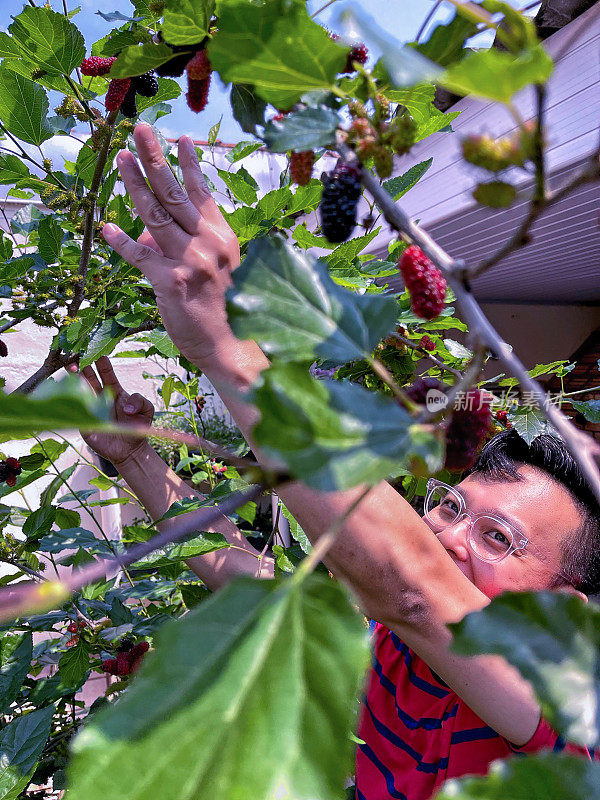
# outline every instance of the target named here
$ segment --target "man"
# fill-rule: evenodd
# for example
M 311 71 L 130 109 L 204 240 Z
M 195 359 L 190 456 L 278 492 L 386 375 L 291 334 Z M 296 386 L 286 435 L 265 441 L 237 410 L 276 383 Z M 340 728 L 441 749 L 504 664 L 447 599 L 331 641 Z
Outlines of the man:
M 451 637 L 445 624 L 483 607 L 500 591 L 551 589 L 579 593 L 597 589 L 598 512 L 565 449 L 554 440 L 539 454 L 498 449 L 451 494 L 434 483 L 425 520 L 386 482 L 379 483 L 350 515 L 325 560 L 332 573 L 352 587 L 368 616 L 378 621 L 374 660 L 362 714 L 356 773 L 358 799 L 428 798 L 445 778 L 486 771 L 490 761 L 513 752 L 565 746 L 540 717 L 540 709 L 528 683 L 503 659 L 491 656 L 464 658 L 450 652 Z M 134 135 L 149 187 L 133 155 L 125 150 L 117 158 L 121 175 L 147 228 L 137 244 L 113 224 L 102 229 L 107 243 L 146 276 L 153 285 L 164 324 L 181 352 L 207 374 L 260 460 L 268 462 L 251 440 L 258 411 L 240 398 L 270 362 L 254 342 L 236 340 L 227 322 L 223 294 L 240 259 L 237 242 L 209 193 L 190 138 L 179 139 L 179 159 L 187 192 L 178 185 L 149 126 L 139 124 Z M 104 437 L 91 437 L 91 444 L 113 461 L 153 516 L 159 517 L 174 500 L 191 493 L 142 440 L 130 451 L 111 452 Z M 363 491 L 362 485 L 345 492 L 322 493 L 295 482 L 280 490 L 281 497 L 313 543 Z M 222 551 L 192 560 L 189 565 L 214 589 L 238 573 L 271 575 L 272 562 L 258 562 L 256 553 L 229 520 L 214 526 L 242 549 Z M 150 417 L 151 409 L 138 397 L 131 399 L 119 387 L 106 361 L 98 362 L 101 378 L 117 390 L 116 418 Z M 102 386 L 89 369 L 85 374 L 97 390 Z

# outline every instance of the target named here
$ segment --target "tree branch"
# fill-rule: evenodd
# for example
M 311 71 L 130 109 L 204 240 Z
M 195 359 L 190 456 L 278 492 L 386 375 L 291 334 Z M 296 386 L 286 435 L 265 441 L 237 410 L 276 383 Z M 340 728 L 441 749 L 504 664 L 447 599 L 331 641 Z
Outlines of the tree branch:
M 26 394 L 30 393 L 46 379 L 63 367 L 75 360 L 75 355 L 62 353 L 60 349 L 55 348 L 51 348 L 43 363 L 40 368 L 27 379 L 18 387 L 13 391 Z
M 547 401 L 547 396 L 539 383 L 530 377 L 525 367 L 487 319 L 472 294 L 465 278 L 464 261 L 454 259 L 408 216 L 368 170 L 362 170 L 362 183 L 379 206 L 390 225 L 407 237 L 422 250 L 442 272 L 456 296 L 461 315 L 475 339 L 493 353 L 511 374 L 515 376 L 523 388 L 529 391 L 540 409 L 562 437 L 568 449 L 581 469 L 596 498 L 600 504 L 600 476 L 595 458 L 600 457 L 600 444 L 570 423 L 563 413 Z M 337 147 L 346 159 L 357 162 L 356 154 L 341 140 Z M 564 196 L 567 189 L 563 188 L 560 195 Z M 598 163 L 594 168 L 598 172 Z

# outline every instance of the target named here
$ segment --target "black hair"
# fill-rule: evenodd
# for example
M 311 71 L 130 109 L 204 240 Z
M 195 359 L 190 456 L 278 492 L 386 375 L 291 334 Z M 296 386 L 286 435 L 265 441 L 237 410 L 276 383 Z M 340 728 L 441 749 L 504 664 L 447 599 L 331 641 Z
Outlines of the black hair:
M 530 465 L 543 471 L 567 489 L 574 501 L 582 519 L 581 525 L 563 545 L 563 559 L 562 570 L 579 590 L 587 594 L 596 594 L 600 592 L 600 507 L 577 463 L 559 437 L 551 434 L 542 434 L 533 439 L 530 445 L 514 430 L 507 430 L 496 435 L 486 443 L 469 474 L 477 473 L 484 479 L 502 481 L 519 481 L 523 479 L 518 471 L 520 465 Z

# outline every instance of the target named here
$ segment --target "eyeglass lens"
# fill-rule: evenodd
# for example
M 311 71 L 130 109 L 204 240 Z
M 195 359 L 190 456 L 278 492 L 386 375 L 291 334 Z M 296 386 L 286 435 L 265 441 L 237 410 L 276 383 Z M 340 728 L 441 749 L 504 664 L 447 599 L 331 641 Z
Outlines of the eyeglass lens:
M 487 561 L 494 561 L 502 559 L 509 551 L 513 543 L 513 536 L 511 530 L 499 521 L 487 516 L 480 516 L 471 524 L 469 534 L 469 543 L 476 555 Z M 434 488 L 430 493 L 425 505 L 425 516 L 437 534 L 456 522 L 461 514 L 461 498 L 451 490 L 443 486 Z

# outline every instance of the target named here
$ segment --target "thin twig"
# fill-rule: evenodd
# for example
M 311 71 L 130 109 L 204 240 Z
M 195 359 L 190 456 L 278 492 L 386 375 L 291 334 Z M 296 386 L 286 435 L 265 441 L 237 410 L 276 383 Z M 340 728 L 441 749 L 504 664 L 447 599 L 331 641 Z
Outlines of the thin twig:
M 446 405 L 438 411 L 432 412 L 426 412 L 419 420 L 419 422 L 428 423 L 435 422 L 455 406 L 457 400 L 463 392 L 468 391 L 477 381 L 483 368 L 485 359 L 486 348 L 477 342 L 474 348 L 473 356 L 460 380 L 452 386 L 446 394 Z
M 425 32 L 429 23 L 441 5 L 444 0 L 436 0 L 436 1 L 422 23 L 417 33 L 415 38 L 415 42 L 418 43 Z
M 507 242 L 488 258 L 484 259 L 477 265 L 467 269 L 467 276 L 471 279 L 482 274 L 501 261 L 514 251 L 524 246 L 530 242 L 529 232 L 534 222 L 549 209 L 581 186 L 600 179 L 600 148 L 584 168 L 557 190 L 549 194 L 541 201 L 537 203 L 531 202 L 527 213 L 521 224 Z
M 62 605 L 72 593 L 87 585 L 112 575 L 117 571 L 127 567 L 149 555 L 156 550 L 181 540 L 199 531 L 204 530 L 223 515 L 227 516 L 246 503 L 256 499 L 264 488 L 260 484 L 241 492 L 237 491 L 216 507 L 207 507 L 167 520 L 168 528 L 145 542 L 135 545 L 122 554 L 87 565 L 73 572 L 60 581 L 48 581 L 41 585 L 24 582 L 0 591 L 0 621 L 7 621 L 26 615 Z
M 514 353 L 512 349 L 501 337 L 488 320 L 470 291 L 465 279 L 464 262 L 453 258 L 407 215 L 391 196 L 367 170 L 362 170 L 362 183 L 376 201 L 390 225 L 408 238 L 422 250 L 442 272 L 455 294 L 461 315 L 476 339 L 496 356 L 509 372 L 516 377 L 523 389 L 531 393 L 531 397 L 560 435 L 580 468 L 596 498 L 600 504 L 600 477 L 595 458 L 600 457 L 600 444 L 571 424 L 564 414 L 547 401 L 547 396 L 540 384 L 529 376 L 528 371 Z M 357 156 L 341 141 L 338 146 L 345 158 L 355 161 Z
M 310 16 L 311 20 L 312 19 L 332 5 L 337 0 L 328 0 L 328 2 L 327 2 L 316 11 L 312 14 Z
M 452 374 L 460 380 L 462 378 L 463 374 L 457 369 L 445 364 L 442 360 L 433 355 L 430 351 L 409 339 L 398 333 L 396 332 L 390 334 L 407 346 L 415 350 L 419 351 L 443 371 L 446 371 Z

